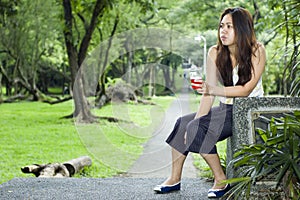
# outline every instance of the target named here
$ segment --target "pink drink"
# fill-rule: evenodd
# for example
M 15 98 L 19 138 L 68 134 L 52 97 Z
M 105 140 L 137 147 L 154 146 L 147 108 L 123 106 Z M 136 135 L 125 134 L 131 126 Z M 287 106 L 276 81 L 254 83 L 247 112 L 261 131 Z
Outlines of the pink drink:
M 192 87 L 194 90 L 201 89 L 202 89 L 202 87 L 194 85 L 193 84 L 202 84 L 203 82 L 202 78 L 191 78 L 190 80 L 192 84 Z
M 193 68 L 192 70 L 191 68 L 189 73 L 191 85 L 194 90 L 201 89 L 202 89 L 202 85 L 201 85 L 203 82 L 201 70 L 198 68 Z

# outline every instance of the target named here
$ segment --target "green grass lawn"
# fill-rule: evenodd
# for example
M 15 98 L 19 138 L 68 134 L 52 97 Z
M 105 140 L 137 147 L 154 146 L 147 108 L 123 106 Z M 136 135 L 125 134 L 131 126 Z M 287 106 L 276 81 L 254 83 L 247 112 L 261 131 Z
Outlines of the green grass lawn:
M 73 101 L 53 105 L 37 102 L 24 102 L 8 104 L 0 104 L 0 138 L 0 183 L 5 182 L 15 177 L 31 177 L 31 174 L 25 174 L 20 171 L 21 167 L 32 164 L 43 164 L 67 161 L 82 156 L 87 155 L 91 157 L 93 162 L 92 166 L 76 176 L 99 177 L 111 177 L 126 170 L 142 152 L 142 145 L 150 136 L 152 125 L 158 122 L 158 118 L 152 117 L 162 114 L 161 110 L 166 109 L 174 97 L 162 97 L 152 99 L 157 105 L 126 104 L 122 109 L 127 109 L 127 115 L 121 115 L 120 108 L 116 105 L 107 105 L 102 109 L 93 111 L 96 115 L 110 117 L 108 116 L 119 117 L 132 123 L 110 123 L 106 121 L 101 121 L 97 124 L 75 125 L 74 120 L 70 119 L 62 119 L 63 116 L 71 114 L 73 110 Z M 133 131 L 135 129 L 143 131 L 143 134 Z M 106 142 L 102 141 L 105 137 Z

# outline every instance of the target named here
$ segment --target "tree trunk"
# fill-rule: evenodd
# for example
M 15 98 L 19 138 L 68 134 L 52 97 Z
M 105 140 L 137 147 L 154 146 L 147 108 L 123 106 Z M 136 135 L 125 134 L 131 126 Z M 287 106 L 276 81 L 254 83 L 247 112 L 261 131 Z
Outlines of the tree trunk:
M 74 117 L 78 117 L 84 122 L 91 122 L 95 121 L 95 118 L 90 111 L 87 100 L 84 93 L 83 79 L 82 74 L 78 75 L 76 74 L 79 72 L 79 68 L 83 62 L 86 56 L 89 45 L 94 31 L 97 24 L 97 19 L 100 14 L 103 13 L 105 6 L 106 1 L 97 0 L 95 5 L 90 23 L 86 28 L 85 34 L 80 44 L 79 52 L 77 49 L 75 43 L 73 40 L 73 19 L 72 8 L 70 0 L 63 0 L 64 14 L 65 23 L 64 34 L 65 42 L 67 50 L 68 58 L 69 65 L 71 73 L 71 86 L 73 90 L 74 99 L 75 105 L 75 110 L 73 114 Z
M 96 121 L 97 117 L 93 116 L 91 112 L 89 107 L 87 98 L 85 96 L 84 92 L 83 79 L 81 71 L 79 70 L 78 74 L 73 87 L 73 97 L 75 105 L 74 117 L 76 117 L 77 118 L 79 122 L 83 122 L 92 123 Z
M 107 47 L 105 51 L 104 52 L 102 48 L 100 51 L 100 53 L 99 57 L 102 58 L 104 57 L 104 61 L 99 62 L 99 66 L 101 66 L 102 63 L 102 67 L 100 75 L 100 86 L 99 84 L 100 91 L 96 101 L 97 101 L 98 107 L 102 107 L 107 101 L 108 99 L 105 90 L 105 69 L 108 62 L 109 53 L 114 35 L 117 29 L 117 28 L 119 21 L 119 15 L 117 15 L 115 19 L 113 28 L 111 32 L 110 38 L 109 38 Z
M 170 90 L 171 88 L 171 82 L 170 73 L 170 69 L 169 62 L 167 65 L 163 67 L 163 71 L 165 83 L 165 90 Z
M 27 91 L 31 94 L 33 98 L 32 100 L 35 101 L 39 101 L 40 99 L 41 93 L 36 86 L 35 81 L 32 80 L 30 84 L 26 75 L 25 77 L 21 69 L 21 65 L 20 61 L 17 61 L 16 69 L 20 78 L 16 78 L 14 81 L 16 83 L 20 83 L 22 87 L 26 89 L 26 91 Z
M 153 64 L 150 64 L 150 73 L 149 77 L 148 94 L 149 97 L 152 97 L 153 93 Z
M 285 43 L 284 60 L 284 67 L 283 80 L 282 78 L 283 84 L 283 94 L 286 98 L 287 94 L 287 75 L 288 69 L 289 67 L 287 62 L 288 48 L 289 33 L 288 20 L 288 15 L 285 2 L 283 2 L 283 5 L 285 17 L 285 22 L 286 36 Z
M 127 83 L 131 84 L 132 82 L 131 78 L 132 72 L 133 55 L 131 48 L 132 49 L 133 49 L 132 47 L 130 48 L 129 46 L 131 42 L 131 38 L 128 38 L 127 41 L 126 41 L 124 46 L 126 50 L 127 60 L 127 65 L 128 67 L 126 71 L 125 70 L 126 74 L 125 80 L 126 78 Z M 131 37 L 130 35 L 129 37 Z
M 171 83 L 171 87 L 175 92 L 176 88 L 175 79 L 175 75 L 177 71 L 177 69 L 175 65 L 173 68 L 172 66 L 172 76 Z
M 292 34 L 293 41 L 293 45 L 294 47 L 291 60 L 291 65 L 290 63 L 291 69 L 290 79 L 291 81 L 291 87 L 289 93 L 293 96 L 299 96 L 300 92 L 300 86 L 299 88 L 300 82 L 300 77 L 297 77 L 298 72 L 299 74 L 299 69 L 297 66 L 297 55 L 299 55 L 299 46 L 297 43 L 297 34 L 295 30 L 293 28 L 293 36 Z

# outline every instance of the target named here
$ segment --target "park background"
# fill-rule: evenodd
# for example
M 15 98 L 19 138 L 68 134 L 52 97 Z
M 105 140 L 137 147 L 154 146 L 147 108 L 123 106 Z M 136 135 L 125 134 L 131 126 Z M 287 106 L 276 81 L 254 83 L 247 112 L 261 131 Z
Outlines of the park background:
M 19 169 L 27 164 L 42 163 L 63 162 L 82 155 L 90 155 L 79 137 L 74 121 L 94 126 L 100 124 L 101 128 L 122 150 L 132 152 L 137 156 L 123 162 L 124 168 L 128 167 L 143 151 L 143 144 L 150 138 L 129 137 L 123 134 L 110 120 L 124 120 L 114 114 L 110 93 L 112 89 L 126 91 L 123 95 L 129 108 L 134 111 L 130 115 L 132 121 L 142 126 L 151 124 L 151 116 L 146 115 L 152 108 L 152 103 L 166 109 L 181 89 L 185 68 L 192 64 L 202 67 L 204 49 L 216 44 L 219 15 L 225 8 L 239 6 L 246 8 L 253 14 L 257 39 L 265 45 L 268 59 L 263 79 L 265 94 L 275 96 L 299 96 L 300 81 L 299 70 L 299 49 L 300 33 L 299 18 L 300 4 L 297 0 L 285 1 L 268 0 L 236 1 L 176 0 L 169 1 L 157 0 L 121 0 L 117 1 L 85 0 L 78 1 L 40 0 L 33 1 L 25 0 L 0 0 L 0 31 L 1 35 L 0 48 L 0 138 L 0 178 L 0 184 L 15 177 L 29 177 Z M 109 43 L 114 36 L 130 30 L 153 28 L 172 30 L 192 39 L 201 35 L 197 46 L 182 46 L 186 51 L 188 56 L 175 54 L 160 48 L 142 49 L 131 52 L 133 44 L 125 40 L 122 47 L 124 52 L 111 63 L 102 63 L 98 82 L 96 95 L 88 101 L 83 94 L 78 98 L 72 98 L 73 85 L 76 84 L 76 75 L 85 59 L 89 55 L 103 42 Z M 93 165 L 78 175 L 80 177 L 111 177 L 124 172 L 103 163 L 93 158 Z M 100 49 L 106 59 L 110 52 L 110 46 Z M 138 92 L 133 90 L 131 85 L 143 85 Z

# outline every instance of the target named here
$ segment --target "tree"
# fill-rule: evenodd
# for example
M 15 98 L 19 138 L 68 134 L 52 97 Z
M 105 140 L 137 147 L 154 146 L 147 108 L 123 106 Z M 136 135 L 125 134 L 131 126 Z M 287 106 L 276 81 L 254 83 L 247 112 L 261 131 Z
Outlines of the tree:
M 10 96 L 13 90 L 17 98 L 25 95 L 25 97 L 32 95 L 32 100 L 37 101 L 43 99 L 44 96 L 37 86 L 39 71 L 41 65 L 44 65 L 42 57 L 51 50 L 51 43 L 57 39 L 57 33 L 58 25 L 56 15 L 57 15 L 56 6 L 52 1 L 36 1 L 35 4 L 27 0 L 21 1 L 2 1 L 1 22 L 0 32 L 2 37 L 0 44 L 1 52 L 4 53 L 0 56 L 2 63 L 0 72 L 5 78 L 7 95 Z
M 74 95 L 75 110 L 73 114 L 76 117 L 80 116 L 83 121 L 91 122 L 95 120 L 95 117 L 91 113 L 88 107 L 88 103 L 85 97 L 83 89 L 83 81 L 81 76 L 77 74 L 81 65 L 85 59 L 92 37 L 94 31 L 96 27 L 98 22 L 98 18 L 104 13 L 104 9 L 110 6 L 107 1 L 97 0 L 94 4 L 93 8 L 92 15 L 89 23 L 79 12 L 78 15 L 84 24 L 85 28 L 83 37 L 78 39 L 80 41 L 76 41 L 74 32 L 75 28 L 73 12 L 72 5 L 70 0 L 63 0 L 64 16 L 65 24 L 64 33 L 65 43 L 67 51 L 69 65 L 71 73 L 71 85 L 73 89 Z M 80 34 L 77 32 L 78 36 Z M 79 44 L 79 47 L 76 45 Z
M 73 96 L 75 104 L 75 110 L 73 115 L 86 122 L 91 122 L 95 121 L 95 116 L 92 115 L 88 106 L 88 102 L 85 96 L 83 75 L 79 69 L 83 63 L 89 49 L 91 41 L 94 36 L 94 32 L 97 27 L 100 33 L 100 42 L 103 38 L 103 26 L 99 23 L 104 21 L 104 17 L 106 13 L 112 11 L 114 7 L 118 4 L 122 5 L 122 3 L 128 2 L 130 7 L 135 1 L 124 1 L 119 2 L 111 1 L 98 0 L 92 3 L 84 2 L 73 2 L 73 5 L 70 0 L 64 0 L 63 2 L 65 26 L 64 31 L 64 35 L 68 58 L 69 65 L 71 73 L 71 78 L 73 90 Z M 109 36 L 108 42 L 110 43 L 114 34 L 117 32 L 117 28 L 119 21 L 119 14 L 118 11 L 114 18 L 113 28 L 109 32 L 108 36 Z M 152 1 L 136 1 L 144 13 L 146 10 L 151 9 Z M 107 57 L 109 53 L 110 46 L 108 43 L 107 49 L 101 50 L 104 54 L 104 61 L 102 61 L 104 68 L 107 64 Z M 101 91 L 105 91 L 104 84 L 104 80 L 105 74 L 101 74 L 99 78 Z M 78 28 L 80 23 L 76 23 L 79 18 L 84 28 Z M 93 11 L 89 17 L 89 11 Z

